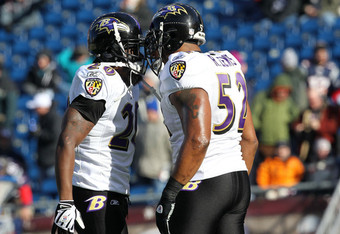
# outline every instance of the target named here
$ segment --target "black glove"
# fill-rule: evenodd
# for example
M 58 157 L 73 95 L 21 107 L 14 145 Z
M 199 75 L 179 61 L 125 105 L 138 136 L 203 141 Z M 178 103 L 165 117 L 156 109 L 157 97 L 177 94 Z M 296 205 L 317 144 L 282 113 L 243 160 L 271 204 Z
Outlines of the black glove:
M 179 192 L 183 186 L 173 178 L 171 176 L 168 182 L 163 191 L 162 196 L 159 203 L 158 203 L 156 211 L 156 223 L 159 230 L 161 234 L 170 234 L 169 223 L 169 221 L 174 210 L 176 197 Z
M 76 208 L 73 200 L 60 200 L 58 204 L 57 209 L 56 207 L 55 217 L 51 232 L 53 234 L 58 230 L 58 234 L 69 234 L 74 233 L 74 228 L 75 222 L 76 220 L 78 224 L 83 230 L 85 227 L 79 211 Z

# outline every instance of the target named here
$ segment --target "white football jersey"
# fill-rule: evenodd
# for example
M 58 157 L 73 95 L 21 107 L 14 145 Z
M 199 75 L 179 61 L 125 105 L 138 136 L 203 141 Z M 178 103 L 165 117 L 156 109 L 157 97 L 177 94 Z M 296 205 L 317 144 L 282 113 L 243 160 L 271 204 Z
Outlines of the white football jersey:
M 103 63 L 86 65 L 79 68 L 73 80 L 69 94 L 69 102 L 71 103 L 77 96 L 81 95 L 86 98 L 96 100 L 105 100 L 105 111 L 101 117 L 87 136 L 75 150 L 75 165 L 73 177 L 73 185 L 88 189 L 100 191 L 112 191 L 123 194 L 129 194 L 130 189 L 129 184 L 129 168 L 132 162 L 135 149 L 134 140 L 136 132 L 136 116 L 138 105 L 139 90 L 138 85 L 134 86 L 131 90 L 127 87 L 118 73 L 112 68 L 112 64 L 108 63 Z
M 174 106 L 170 103 L 169 96 L 170 94 L 180 90 L 194 88 L 202 88 L 208 93 L 211 110 L 211 137 L 210 144 L 204 159 L 199 169 L 191 181 L 197 180 L 201 180 L 218 176 L 230 172 L 247 170 L 246 165 L 242 157 L 240 142 L 245 121 L 246 111 L 247 90 L 244 75 L 241 70 L 241 66 L 237 59 L 227 51 L 214 51 L 206 53 L 192 52 L 180 52 L 172 54 L 160 74 L 160 91 L 162 98 L 161 105 L 165 123 L 171 134 L 170 140 L 173 152 L 173 162 L 175 163 L 182 143 L 184 139 L 184 134 L 179 116 Z

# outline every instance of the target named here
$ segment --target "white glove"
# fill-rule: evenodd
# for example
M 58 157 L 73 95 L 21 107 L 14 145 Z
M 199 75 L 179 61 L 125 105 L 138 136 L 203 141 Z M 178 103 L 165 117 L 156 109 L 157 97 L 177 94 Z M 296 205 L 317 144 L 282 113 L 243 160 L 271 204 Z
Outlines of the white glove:
M 51 233 L 54 234 L 57 229 L 59 234 L 60 230 L 61 232 L 62 233 L 74 233 L 74 229 L 75 221 L 76 221 L 83 230 L 85 227 L 80 213 L 76 208 L 73 200 L 60 200 L 56 209 L 54 222 Z

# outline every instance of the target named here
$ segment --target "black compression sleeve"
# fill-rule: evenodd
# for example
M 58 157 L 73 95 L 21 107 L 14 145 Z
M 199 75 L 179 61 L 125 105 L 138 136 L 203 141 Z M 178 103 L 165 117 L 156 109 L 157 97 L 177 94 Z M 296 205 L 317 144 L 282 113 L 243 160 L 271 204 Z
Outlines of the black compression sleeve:
M 172 177 L 170 177 L 163 191 L 162 196 L 162 197 L 166 198 L 171 201 L 174 202 L 175 200 L 177 195 L 183 187 L 185 185 L 183 185 L 177 181 Z
M 74 99 L 70 105 L 71 107 L 76 109 L 83 117 L 85 119 L 92 122 L 92 123 L 96 124 L 101 116 L 102 116 L 105 110 L 105 101 L 103 100 L 94 100 L 83 97 L 84 96 L 79 95 L 78 97 Z

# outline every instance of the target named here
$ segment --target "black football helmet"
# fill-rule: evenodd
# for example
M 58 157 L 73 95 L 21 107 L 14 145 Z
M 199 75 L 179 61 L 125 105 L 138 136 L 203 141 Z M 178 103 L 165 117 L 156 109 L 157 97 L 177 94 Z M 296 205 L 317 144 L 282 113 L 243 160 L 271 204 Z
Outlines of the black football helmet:
M 137 20 L 127 13 L 119 12 L 114 12 L 112 13 L 108 13 L 101 16 L 94 20 L 91 25 L 88 32 L 88 51 L 95 56 L 97 60 L 104 62 L 113 62 L 117 64 L 117 66 L 126 67 L 139 74 L 145 74 L 145 60 L 143 55 L 141 54 L 140 49 L 143 43 L 141 27 Z
M 194 43 L 200 46 L 206 42 L 205 37 L 203 21 L 198 11 L 190 5 L 178 3 L 174 3 L 159 9 L 152 19 L 148 34 L 146 35 L 144 49 L 149 64 L 154 72 L 158 75 L 161 65 L 162 49 L 168 53 L 174 52 L 182 46 L 184 42 Z

